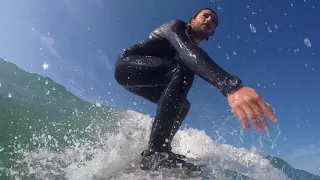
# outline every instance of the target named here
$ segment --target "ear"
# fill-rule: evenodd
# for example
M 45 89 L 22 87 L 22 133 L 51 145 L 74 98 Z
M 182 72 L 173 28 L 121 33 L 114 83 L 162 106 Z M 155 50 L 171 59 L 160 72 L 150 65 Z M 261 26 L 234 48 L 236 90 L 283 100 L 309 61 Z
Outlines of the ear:
M 190 25 L 193 25 L 194 21 L 194 18 L 192 18 L 190 22 Z

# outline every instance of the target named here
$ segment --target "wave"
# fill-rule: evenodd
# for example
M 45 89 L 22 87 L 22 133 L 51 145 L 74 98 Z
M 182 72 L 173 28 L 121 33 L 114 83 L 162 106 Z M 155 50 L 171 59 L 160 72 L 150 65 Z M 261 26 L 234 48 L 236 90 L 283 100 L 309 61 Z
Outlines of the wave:
M 170 171 L 148 172 L 139 170 L 140 152 L 145 148 L 149 136 L 152 120 L 149 116 L 132 111 L 126 111 L 87 102 L 74 95 L 65 88 L 49 78 L 33 73 L 25 72 L 14 64 L 0 58 L 0 139 L 0 175 L 6 179 L 53 179 L 66 180 L 111 179 L 164 179 L 257 179 L 261 180 L 266 179 L 270 180 L 285 179 L 320 179 L 320 177 L 294 168 L 280 158 L 262 155 L 255 151 L 243 148 L 238 148 L 225 144 L 218 144 L 201 130 L 189 128 L 181 129 L 173 140 L 173 151 L 184 154 L 200 163 L 205 163 L 210 168 L 204 174 L 184 175 Z

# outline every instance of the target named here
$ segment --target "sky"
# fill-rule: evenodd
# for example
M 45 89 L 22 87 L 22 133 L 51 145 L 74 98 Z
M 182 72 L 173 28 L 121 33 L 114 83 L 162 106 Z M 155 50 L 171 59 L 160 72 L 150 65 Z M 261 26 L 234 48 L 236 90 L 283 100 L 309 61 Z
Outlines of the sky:
M 190 113 L 184 123 L 191 127 L 203 130 L 216 141 L 233 145 L 237 147 L 254 148 L 264 153 L 282 158 L 297 168 L 320 175 L 320 121 L 317 115 L 320 110 L 320 103 L 318 95 L 320 71 L 319 35 L 320 27 L 317 19 L 320 15 L 320 2 L 316 0 L 245 0 L 241 1 L 223 0 L 179 1 L 163 0 L 159 1 L 151 0 L 97 0 L 93 1 L 75 0 L 59 0 L 55 1 L 31 0 L 20 1 L 16 0 L 1 0 L 0 5 L 0 56 L 16 64 L 24 70 L 48 76 L 85 100 L 136 111 L 154 116 L 156 106 L 126 91 L 116 83 L 113 75 L 116 58 L 123 50 L 147 37 L 149 33 L 160 25 L 174 19 L 188 20 L 199 8 L 209 7 L 218 11 L 219 25 L 214 36 L 208 42 L 204 42 L 199 45 L 225 70 L 240 77 L 245 85 L 253 88 L 269 103 L 273 106 L 279 121 L 277 126 L 270 124 L 269 134 L 243 130 L 239 121 L 233 117 L 227 101 L 216 88 L 210 85 L 199 77 L 195 79 L 194 84 L 188 96 L 191 106 Z

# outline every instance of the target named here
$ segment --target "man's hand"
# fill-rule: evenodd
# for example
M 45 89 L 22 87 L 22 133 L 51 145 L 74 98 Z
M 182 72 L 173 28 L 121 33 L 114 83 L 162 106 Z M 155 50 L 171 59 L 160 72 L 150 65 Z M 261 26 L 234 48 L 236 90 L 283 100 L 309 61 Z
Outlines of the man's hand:
M 241 87 L 241 88 L 235 91 L 228 95 L 228 102 L 231 107 L 233 111 L 241 121 L 243 126 L 246 130 L 250 130 L 250 126 L 247 120 L 246 121 L 246 117 L 247 115 L 252 124 L 257 131 L 260 131 L 262 127 L 266 130 L 268 129 L 268 125 L 264 116 L 265 113 L 270 119 L 272 121 L 275 123 L 277 122 L 277 119 L 273 113 L 271 105 L 264 101 L 262 97 L 260 97 L 254 89 L 247 87 Z

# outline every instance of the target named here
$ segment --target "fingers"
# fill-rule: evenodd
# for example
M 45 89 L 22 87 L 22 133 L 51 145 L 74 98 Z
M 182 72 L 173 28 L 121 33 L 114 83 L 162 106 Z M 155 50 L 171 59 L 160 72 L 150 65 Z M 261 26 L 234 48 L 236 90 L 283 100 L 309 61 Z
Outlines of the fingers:
M 267 113 L 268 107 L 272 107 L 269 104 L 269 106 L 265 103 L 264 102 L 265 106 L 261 108 L 260 104 L 263 105 L 260 101 L 259 105 L 257 101 L 255 98 L 244 98 L 247 99 L 241 102 L 242 103 L 237 103 L 237 105 L 233 106 L 233 110 L 241 121 L 242 125 L 245 129 L 249 130 L 250 127 L 248 122 L 247 121 L 246 116 L 248 117 L 251 123 L 255 129 L 259 132 L 261 131 L 261 128 L 265 129 L 263 130 L 268 130 L 268 124 L 264 116 L 264 113 Z
M 271 105 L 265 102 L 262 98 L 262 97 L 259 96 L 256 101 L 257 103 L 261 108 L 263 112 L 264 113 L 265 113 L 272 122 L 277 123 L 277 119 L 274 113 L 273 112 Z
M 242 122 L 242 126 L 249 131 L 250 127 L 249 123 L 246 118 L 247 115 L 250 120 L 250 121 L 256 130 L 259 131 L 263 128 L 268 131 L 268 124 L 264 115 L 265 114 L 269 117 L 272 122 L 276 123 L 277 119 L 270 104 L 264 101 L 262 97 L 257 94 L 256 92 L 249 88 L 245 89 L 242 89 L 242 92 L 228 96 L 228 101 L 234 112 Z
M 242 125 L 244 129 L 249 130 L 250 128 L 250 126 L 248 122 L 247 121 L 245 112 L 238 106 L 237 106 L 233 108 L 233 110 L 236 115 L 241 121 Z
M 262 108 L 255 102 L 257 101 L 251 100 L 251 102 L 249 102 L 251 108 L 256 117 L 256 119 L 258 119 L 260 123 L 260 127 L 264 128 L 264 130 L 268 130 L 268 125 L 266 120 L 264 116 L 264 114 Z
M 243 109 L 250 120 L 250 121 L 256 130 L 256 131 L 260 131 L 261 129 L 260 125 L 257 119 L 257 117 L 255 113 L 251 107 L 251 104 L 247 103 L 245 103 L 240 107 Z

